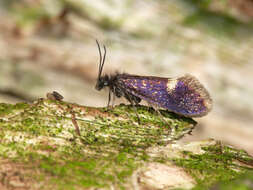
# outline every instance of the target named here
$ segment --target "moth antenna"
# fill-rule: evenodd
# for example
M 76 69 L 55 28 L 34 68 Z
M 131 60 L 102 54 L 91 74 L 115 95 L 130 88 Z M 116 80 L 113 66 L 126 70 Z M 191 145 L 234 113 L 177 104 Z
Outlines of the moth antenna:
M 103 59 L 102 59 L 101 72 L 102 74 L 102 70 L 105 62 L 106 54 L 106 49 L 105 45 L 103 45 L 104 51 Z
M 98 47 L 100 59 L 99 61 L 99 65 L 98 78 L 99 79 L 101 75 L 102 69 L 101 65 L 102 67 L 102 58 L 101 49 L 99 44 L 97 40 L 96 41 Z

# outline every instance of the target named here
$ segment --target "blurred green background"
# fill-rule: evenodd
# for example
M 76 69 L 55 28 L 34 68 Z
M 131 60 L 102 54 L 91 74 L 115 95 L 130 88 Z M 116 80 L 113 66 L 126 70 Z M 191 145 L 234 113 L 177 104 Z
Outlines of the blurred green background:
M 101 92 L 95 91 L 94 87 L 97 75 L 99 56 L 95 39 L 106 45 L 108 52 L 104 72 L 112 74 L 116 71 L 142 75 L 150 75 L 166 77 L 175 77 L 188 73 L 196 76 L 208 89 L 214 101 L 213 111 L 204 118 L 196 119 L 199 123 L 192 135 L 185 138 L 181 141 L 200 140 L 210 138 L 219 139 L 227 143 L 246 150 L 253 156 L 252 140 L 253 136 L 253 71 L 253 0 L 157 0 L 98 0 L 94 1 L 82 0 L 0 0 L 0 102 L 15 102 L 26 101 L 30 102 L 54 90 L 62 94 L 66 101 L 92 106 L 107 106 L 107 91 Z M 127 102 L 122 99 L 116 103 Z

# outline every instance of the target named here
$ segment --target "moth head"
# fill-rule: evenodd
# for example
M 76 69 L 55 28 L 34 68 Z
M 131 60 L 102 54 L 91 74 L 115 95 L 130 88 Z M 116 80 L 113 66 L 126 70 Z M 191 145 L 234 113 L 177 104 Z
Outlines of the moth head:
M 99 91 L 104 88 L 104 87 L 109 86 L 109 80 L 110 80 L 108 75 L 107 75 L 100 77 L 99 81 L 98 79 L 95 87 L 95 89 Z
M 99 67 L 97 81 L 95 88 L 96 90 L 100 90 L 107 86 L 109 86 L 109 76 L 107 75 L 102 76 L 102 72 L 105 61 L 106 53 L 106 49 L 104 45 L 103 46 L 104 50 L 104 54 L 102 57 L 101 49 L 99 44 L 97 40 L 96 41 L 98 47 L 100 58 L 99 63 Z

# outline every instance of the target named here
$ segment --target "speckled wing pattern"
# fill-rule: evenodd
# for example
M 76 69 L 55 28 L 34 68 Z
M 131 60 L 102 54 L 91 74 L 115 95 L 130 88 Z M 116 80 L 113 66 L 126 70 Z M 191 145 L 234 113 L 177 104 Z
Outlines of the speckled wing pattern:
M 199 81 L 194 77 L 188 74 L 181 77 L 170 79 L 172 78 L 165 78 L 148 76 L 144 76 L 126 75 L 122 74 L 118 79 L 118 84 L 128 92 L 148 102 L 149 104 L 158 106 L 181 115 L 188 117 L 200 117 L 205 115 L 211 110 L 212 106 L 212 101 L 207 91 Z

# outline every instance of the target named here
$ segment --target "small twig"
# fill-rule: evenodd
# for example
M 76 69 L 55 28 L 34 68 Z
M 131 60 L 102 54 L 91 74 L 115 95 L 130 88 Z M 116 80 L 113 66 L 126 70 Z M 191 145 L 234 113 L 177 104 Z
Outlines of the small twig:
M 81 136 L 80 131 L 78 124 L 76 120 L 75 114 L 71 111 L 71 116 L 72 122 L 75 127 L 76 131 L 79 136 Z
M 76 132 L 79 136 L 81 136 L 80 131 L 78 124 L 76 120 L 75 113 L 73 111 L 73 107 L 68 107 L 68 111 L 69 111 L 71 115 L 71 119 L 74 126 L 75 126 Z M 47 98 L 51 100 L 62 101 L 64 97 L 59 93 L 55 91 L 51 92 L 53 93 L 47 93 Z M 64 111 L 64 109 L 59 105 L 58 107 Z

